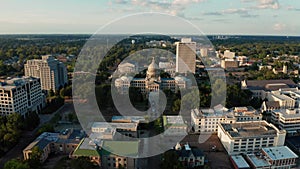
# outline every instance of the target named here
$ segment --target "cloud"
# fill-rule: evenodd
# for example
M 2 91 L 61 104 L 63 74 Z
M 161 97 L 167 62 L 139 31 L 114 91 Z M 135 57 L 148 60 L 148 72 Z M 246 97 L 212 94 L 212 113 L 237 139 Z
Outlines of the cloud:
M 117 4 L 128 4 L 129 1 L 127 0 L 114 0 L 114 3 Z
M 292 6 L 290 6 L 286 7 L 287 10 L 292 11 L 300 11 L 300 8 L 296 8 Z
M 276 31 L 282 31 L 286 29 L 286 25 L 282 23 L 277 23 L 273 25 L 273 29 Z
M 229 9 L 223 10 L 219 12 L 204 12 L 203 15 L 221 16 L 224 15 L 233 14 L 237 14 L 241 17 L 246 18 L 254 18 L 260 16 L 255 14 L 250 14 L 249 11 L 251 10 L 244 8 L 233 8 Z
M 185 17 L 184 10 L 190 6 L 194 4 L 203 2 L 206 0 L 176 0 L 172 1 L 166 0 L 113 0 L 111 3 L 111 7 L 114 8 L 113 5 L 113 4 L 124 5 L 131 5 L 129 6 L 136 9 L 137 10 L 141 10 L 139 9 L 144 8 L 148 10 L 149 11 L 163 12 L 176 16 L 181 16 L 187 18 L 189 17 Z
M 259 1 L 257 7 L 259 9 L 278 9 L 280 8 L 278 0 L 257 0 Z
M 241 0 L 241 2 L 246 3 L 250 3 L 255 2 L 256 4 L 257 5 L 253 6 L 249 8 L 258 9 L 278 9 L 280 8 L 280 4 L 279 4 L 278 0 Z
M 208 15 L 217 16 L 224 15 L 220 12 L 204 12 L 203 15 Z

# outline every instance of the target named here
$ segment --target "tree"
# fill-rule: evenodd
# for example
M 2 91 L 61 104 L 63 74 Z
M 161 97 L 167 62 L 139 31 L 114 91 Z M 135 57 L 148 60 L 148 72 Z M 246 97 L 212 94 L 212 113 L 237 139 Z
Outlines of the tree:
M 100 167 L 96 164 L 92 162 L 91 161 L 88 157 L 79 157 L 76 159 L 72 159 L 71 162 L 71 168 L 76 169 L 95 169 Z
M 181 99 L 177 99 L 173 102 L 172 107 L 172 112 L 174 113 L 178 113 L 180 110 L 181 103 Z
M 45 124 L 37 131 L 37 135 L 39 135 L 43 133 L 44 132 L 54 132 L 54 128 L 53 125 L 48 123 L 49 124 Z
M 5 163 L 4 168 L 5 169 L 30 169 L 30 167 L 27 162 L 18 160 L 16 159 L 12 159 Z
M 59 93 L 60 97 L 63 98 L 65 97 L 65 88 L 62 88 Z
M 48 96 L 51 97 L 53 97 L 55 94 L 53 90 L 51 88 L 48 92 Z
M 172 150 L 165 152 L 163 155 L 163 159 L 161 165 L 161 169 L 184 169 L 184 168 L 180 161 L 178 160 L 179 158 L 178 154 L 173 150 Z
M 28 160 L 27 160 L 30 167 L 36 169 L 41 168 L 41 161 L 42 153 L 43 153 L 41 149 L 37 146 L 36 146 L 32 148 L 32 151 Z

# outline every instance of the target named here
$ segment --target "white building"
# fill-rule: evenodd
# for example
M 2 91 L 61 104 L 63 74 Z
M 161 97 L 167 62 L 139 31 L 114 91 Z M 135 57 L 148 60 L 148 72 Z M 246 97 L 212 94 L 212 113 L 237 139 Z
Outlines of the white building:
M 196 42 L 192 42 L 191 38 L 183 38 L 182 37 L 181 42 L 176 42 L 177 47 L 176 48 L 176 72 L 180 73 L 184 73 L 188 72 L 195 73 L 196 63 Z
M 30 111 L 39 112 L 45 104 L 45 98 L 43 93 L 42 93 L 40 81 L 39 79 L 31 77 L 24 77 L 22 78 L 15 78 L 7 80 L 5 80 L 1 82 L 0 91 L 0 115 L 8 115 L 16 112 L 24 116 Z
M 271 91 L 273 92 L 268 92 L 266 93 L 266 97 L 268 100 L 269 101 L 276 101 L 278 102 L 280 107 L 285 109 L 288 108 L 294 108 L 296 103 L 296 100 L 293 98 L 289 96 L 284 94 L 283 92 L 279 91 Z
M 239 66 L 246 66 L 248 63 L 249 62 L 249 58 L 246 56 L 240 56 L 236 57 L 236 58 L 239 63 Z
M 125 62 L 126 63 L 122 63 L 118 65 L 118 73 L 124 74 L 129 73 L 134 73 L 138 71 L 138 67 L 135 63 Z
M 235 57 L 235 52 L 230 52 L 230 50 L 226 50 L 225 49 L 223 58 L 230 59 L 234 59 Z
M 251 122 L 238 122 L 230 124 L 228 123 L 218 123 L 218 136 L 221 142 L 229 155 L 258 151 L 259 150 L 266 147 L 279 146 L 283 146 L 285 141 L 286 131 L 277 129 L 273 124 L 268 123 L 265 121 L 255 121 Z
M 196 134 L 197 133 L 216 133 L 218 130 L 218 123 L 232 123 L 246 121 L 258 121 L 262 120 L 262 114 L 257 111 L 252 107 L 235 107 L 231 109 L 228 109 L 224 107 L 218 107 L 220 108 L 215 107 L 214 109 L 200 109 L 202 110 L 195 109 L 191 111 L 191 120 L 192 126 L 194 129 Z
M 159 69 L 160 70 L 158 66 L 155 62 L 155 59 L 153 58 L 151 63 L 148 67 L 146 78 L 134 78 L 130 76 L 123 76 L 115 80 L 115 86 L 120 93 L 128 93 L 129 86 L 130 87 L 135 87 L 140 89 L 142 93 L 145 93 L 156 92 L 160 90 L 168 89 L 174 92 L 175 92 L 181 88 L 189 88 L 193 85 L 192 84 L 191 80 L 187 78 L 182 76 L 178 76 L 174 78 L 161 78 Z
M 275 147 L 263 148 L 260 153 L 252 154 L 247 154 L 246 156 L 247 160 L 252 167 L 252 168 L 257 169 L 271 168 L 274 169 L 288 169 L 292 168 L 296 165 L 296 161 L 298 157 L 295 153 L 285 146 L 281 146 L 279 147 Z
M 68 83 L 67 75 L 67 71 L 65 65 L 61 62 L 60 62 L 56 59 L 50 55 L 45 55 L 47 56 L 42 56 L 42 59 L 38 59 L 28 60 L 24 67 L 25 72 L 25 76 L 29 76 L 33 77 L 40 78 L 41 84 L 43 90 L 49 90 L 51 89 L 55 91 L 59 89 L 60 87 L 64 87 L 64 85 Z
M 217 132 L 219 122 L 227 122 L 226 117 L 227 111 L 220 111 L 212 109 L 201 109 L 199 112 L 199 109 L 193 109 L 191 112 L 191 120 L 192 126 L 196 134 L 197 133 L 212 133 Z
M 270 113 L 272 114 L 271 118 L 271 122 L 279 127 L 279 129 L 283 129 L 285 130 L 290 134 L 297 133 L 297 131 L 300 131 L 300 109 L 298 108 L 296 109 L 282 109 L 274 110 Z

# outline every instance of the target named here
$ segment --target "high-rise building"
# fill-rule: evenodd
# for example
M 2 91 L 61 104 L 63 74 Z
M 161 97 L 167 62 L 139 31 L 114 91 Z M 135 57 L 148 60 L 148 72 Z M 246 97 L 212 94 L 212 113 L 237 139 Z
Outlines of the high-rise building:
M 196 42 L 192 42 L 191 38 L 182 38 L 181 41 L 176 43 L 177 46 L 176 51 L 176 72 L 180 73 L 184 73 L 188 72 L 195 73 L 196 59 Z
M 45 55 L 47 56 L 42 56 L 42 59 L 38 59 L 28 60 L 26 64 L 24 65 L 25 69 L 25 76 L 30 76 L 38 78 L 40 78 L 41 84 L 43 90 L 49 90 L 51 89 L 55 91 L 67 84 L 67 71 L 65 65 L 50 55 Z
M 0 84 L 0 115 L 8 115 L 14 113 L 19 113 L 23 116 L 24 116 L 30 111 L 40 111 L 44 105 L 45 104 L 44 99 L 45 98 L 43 94 L 41 89 L 40 80 L 36 78 L 30 77 L 25 77 L 21 78 L 15 78 L 7 80 L 2 81 Z

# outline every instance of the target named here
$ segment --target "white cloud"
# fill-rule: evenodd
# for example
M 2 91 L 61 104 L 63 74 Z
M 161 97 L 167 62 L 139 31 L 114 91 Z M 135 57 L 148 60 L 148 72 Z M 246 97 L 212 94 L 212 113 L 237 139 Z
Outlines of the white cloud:
M 282 23 L 277 23 L 273 25 L 273 29 L 276 31 L 282 31 L 286 29 L 286 25 Z
M 257 5 L 253 6 L 249 8 L 258 9 L 278 9 L 280 8 L 280 4 L 279 4 L 278 0 L 241 0 L 241 2 L 248 3 L 249 3 L 255 2 L 256 4 Z
M 111 5 L 115 4 L 124 5 L 131 5 L 131 7 L 135 7 L 138 11 L 140 8 L 144 8 L 148 10 L 148 11 L 163 12 L 173 15 L 185 17 L 184 10 L 190 6 L 194 4 L 202 2 L 206 0 L 176 0 L 172 1 L 166 0 L 116 0 L 112 1 Z

